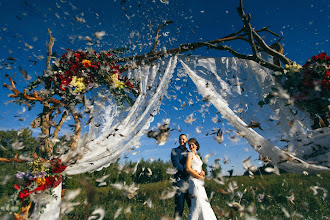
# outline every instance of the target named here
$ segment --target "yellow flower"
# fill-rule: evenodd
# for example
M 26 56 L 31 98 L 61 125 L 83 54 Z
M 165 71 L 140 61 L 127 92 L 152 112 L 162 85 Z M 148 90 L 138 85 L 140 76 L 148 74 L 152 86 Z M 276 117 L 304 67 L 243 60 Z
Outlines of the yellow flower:
M 45 161 L 39 158 L 31 162 L 29 163 L 31 164 L 29 164 L 32 171 L 33 172 L 44 172 L 46 170 L 44 166 Z
M 36 183 L 40 186 L 45 184 L 46 183 L 46 179 L 44 178 L 37 178 L 36 181 Z
M 75 92 L 80 92 L 84 90 L 85 89 L 84 78 L 80 77 L 82 78 L 78 78 L 77 76 L 73 76 L 71 83 L 70 81 L 70 86 L 71 84 L 74 88 L 75 87 L 74 93 Z
M 298 64 L 295 62 L 294 61 L 292 65 L 287 64 L 285 65 L 285 69 L 290 71 L 293 72 L 299 72 L 302 67 L 302 66 Z
M 118 74 L 114 74 L 112 75 L 111 76 L 111 80 L 115 88 L 119 88 L 120 89 L 124 87 L 124 83 L 118 79 L 119 75 Z

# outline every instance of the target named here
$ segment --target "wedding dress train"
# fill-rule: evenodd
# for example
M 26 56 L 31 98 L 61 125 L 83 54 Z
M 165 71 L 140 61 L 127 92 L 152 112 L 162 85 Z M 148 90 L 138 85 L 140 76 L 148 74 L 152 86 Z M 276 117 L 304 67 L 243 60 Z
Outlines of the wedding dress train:
M 208 203 L 208 199 L 204 186 L 204 181 L 198 179 L 190 176 L 188 192 L 192 196 L 191 201 L 191 207 L 190 205 L 188 220 L 216 220 L 216 217 L 213 211 L 209 202 Z M 192 169 L 197 170 L 195 171 L 200 172 L 203 163 L 197 156 L 193 155 L 193 158 L 191 163 Z

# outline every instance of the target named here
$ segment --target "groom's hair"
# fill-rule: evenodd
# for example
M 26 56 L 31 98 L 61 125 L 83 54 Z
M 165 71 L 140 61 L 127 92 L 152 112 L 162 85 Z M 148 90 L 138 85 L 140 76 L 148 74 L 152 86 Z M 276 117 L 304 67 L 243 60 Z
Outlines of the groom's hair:
M 179 135 L 179 139 L 181 136 L 186 136 L 187 138 L 187 135 L 186 135 L 182 133 L 182 134 Z
M 188 141 L 188 145 L 190 143 L 194 143 L 197 147 L 197 152 L 199 150 L 200 146 L 198 142 L 195 138 L 190 138 Z

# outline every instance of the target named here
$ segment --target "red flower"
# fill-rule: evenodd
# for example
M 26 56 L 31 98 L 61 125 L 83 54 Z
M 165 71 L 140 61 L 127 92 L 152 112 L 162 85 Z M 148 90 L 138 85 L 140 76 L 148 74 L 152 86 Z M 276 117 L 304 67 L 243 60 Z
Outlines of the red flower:
M 64 91 L 66 90 L 66 88 L 71 81 L 71 79 L 70 78 L 66 78 L 62 80 L 61 81 L 60 89 Z
M 47 188 L 46 187 L 45 185 L 40 185 L 42 186 L 38 186 L 33 192 L 38 191 L 43 191 Z
M 329 70 L 325 72 L 327 73 L 324 74 L 324 77 L 329 78 L 330 78 L 330 71 Z
M 322 61 L 323 60 L 327 61 L 325 60 L 329 60 L 329 58 L 326 53 L 322 52 L 324 53 L 319 53 L 321 54 L 317 55 L 314 56 L 310 59 L 314 61 L 321 60 Z
M 52 173 L 59 173 L 63 172 L 66 168 L 66 166 L 60 165 L 60 166 L 52 168 Z
M 128 80 L 125 84 L 129 89 L 133 89 L 134 87 L 134 85 L 129 81 Z
M 46 180 L 45 187 L 51 187 L 55 188 L 56 187 L 60 184 L 62 180 L 62 176 L 60 175 L 56 176 L 52 176 L 46 177 Z
M 23 199 L 28 197 L 30 193 L 28 189 L 24 189 L 22 193 L 21 191 L 19 194 L 19 198 Z
M 74 64 L 70 66 L 70 70 L 74 73 L 76 73 L 78 69 L 79 69 L 78 64 Z
M 17 184 L 15 184 L 14 187 L 17 191 L 18 190 L 20 189 L 20 186 Z
M 330 80 L 328 79 L 323 79 L 321 83 L 323 88 L 327 90 L 330 90 Z
M 63 92 L 64 91 L 67 89 L 61 85 L 60 84 L 60 88 Z
M 55 158 L 50 161 L 51 165 L 52 173 L 59 173 L 63 172 L 66 168 L 66 166 L 65 166 L 61 163 L 61 159 L 57 158 Z
M 74 57 L 79 58 L 80 58 L 80 53 L 78 52 L 74 52 L 73 56 L 74 54 Z

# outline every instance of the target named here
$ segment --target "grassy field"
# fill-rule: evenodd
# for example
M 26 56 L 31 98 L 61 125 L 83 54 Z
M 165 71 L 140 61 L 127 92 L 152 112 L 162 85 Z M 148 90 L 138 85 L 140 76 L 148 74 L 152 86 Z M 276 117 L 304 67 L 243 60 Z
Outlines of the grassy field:
M 223 179 L 226 184 L 222 185 L 212 180 L 208 180 L 205 184 L 206 190 L 211 198 L 211 204 L 215 212 L 219 219 L 246 219 L 252 216 L 257 219 L 313 219 L 318 220 L 325 219 L 329 219 L 330 215 L 329 196 L 328 198 L 330 172 L 317 174 L 307 175 L 288 174 L 255 176 L 254 180 L 247 176 L 232 177 Z M 152 220 L 159 219 L 169 219 L 173 216 L 174 204 L 174 198 L 162 199 L 166 193 L 171 191 L 172 187 L 171 182 L 164 182 L 141 184 L 137 186 L 139 189 L 134 197 L 129 199 L 125 193 L 125 190 L 119 190 L 111 186 L 95 187 L 90 184 L 88 180 L 84 180 L 75 178 L 68 181 L 78 181 L 83 184 L 81 194 L 74 200 L 82 204 L 75 206 L 74 210 L 60 218 L 65 219 L 88 219 L 92 214 L 94 210 L 101 208 L 105 211 L 105 215 L 104 219 L 148 219 Z M 187 207 L 184 214 L 184 219 L 187 219 L 188 209 Z

